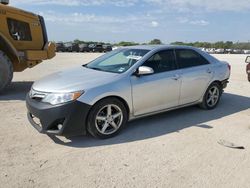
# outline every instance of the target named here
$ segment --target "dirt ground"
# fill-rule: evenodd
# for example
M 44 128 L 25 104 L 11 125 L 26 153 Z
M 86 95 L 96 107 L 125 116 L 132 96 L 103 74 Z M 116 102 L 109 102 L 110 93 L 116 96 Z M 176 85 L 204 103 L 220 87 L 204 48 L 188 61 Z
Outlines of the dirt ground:
M 61 137 L 50 137 L 38 133 L 29 123 L 26 117 L 25 96 L 31 86 L 33 81 L 51 73 L 86 63 L 101 54 L 76 54 L 60 53 L 53 60 L 47 61 L 31 69 L 15 74 L 14 81 L 10 88 L 0 96 L 0 187 L 107 187 L 169 187 L 245 187 L 250 187 L 250 84 L 247 80 L 244 60 L 246 55 L 216 55 L 219 59 L 228 61 L 232 67 L 232 73 L 230 82 L 223 95 L 219 106 L 211 111 L 204 111 L 194 106 L 130 122 L 120 135 L 108 140 L 97 140 L 89 136 L 76 137 L 69 139 Z M 228 141 L 246 149 L 233 149 L 220 144 L 221 140 Z

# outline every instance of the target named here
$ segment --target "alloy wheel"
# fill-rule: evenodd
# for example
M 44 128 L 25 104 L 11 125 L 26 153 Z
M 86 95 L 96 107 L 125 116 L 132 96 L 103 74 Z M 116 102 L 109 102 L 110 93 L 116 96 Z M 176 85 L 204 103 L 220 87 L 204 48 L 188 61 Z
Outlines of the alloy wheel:
M 218 87 L 214 86 L 209 89 L 206 101 L 208 106 L 211 107 L 212 107 L 216 105 L 218 101 L 220 96 L 220 92 Z
M 112 134 L 117 131 L 120 127 L 123 121 L 123 114 L 121 108 L 114 104 L 109 104 L 100 109 L 96 116 L 95 121 L 95 125 L 98 132 L 105 135 L 109 135 Z

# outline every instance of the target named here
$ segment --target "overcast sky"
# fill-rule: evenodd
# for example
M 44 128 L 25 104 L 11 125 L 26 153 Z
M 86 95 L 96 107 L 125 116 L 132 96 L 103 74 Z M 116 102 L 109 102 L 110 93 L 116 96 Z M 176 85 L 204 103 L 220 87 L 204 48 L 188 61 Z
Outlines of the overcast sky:
M 191 42 L 198 41 L 208 41 L 210 42 L 222 40 L 241 41 L 250 41 L 250 0 L 9 0 L 11 5 L 42 15 L 46 21 L 49 39 L 56 41 L 68 41 L 78 39 L 88 41 L 92 40 L 97 41 L 111 42 L 126 41 L 147 42 L 154 38 L 158 38 L 167 43 L 175 41 Z

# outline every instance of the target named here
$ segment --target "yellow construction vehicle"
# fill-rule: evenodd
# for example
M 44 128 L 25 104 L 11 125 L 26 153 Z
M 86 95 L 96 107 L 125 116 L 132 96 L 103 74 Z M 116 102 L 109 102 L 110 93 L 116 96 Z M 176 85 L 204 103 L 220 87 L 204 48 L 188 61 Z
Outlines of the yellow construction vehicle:
M 45 24 L 43 17 L 32 13 L 9 6 L 9 0 L 0 0 L 0 92 L 4 89 L 11 83 L 13 76 L 13 72 L 20 72 L 27 68 L 31 68 L 40 63 L 44 60 L 53 58 L 55 55 L 55 44 L 51 42 L 48 42 L 48 39 Z

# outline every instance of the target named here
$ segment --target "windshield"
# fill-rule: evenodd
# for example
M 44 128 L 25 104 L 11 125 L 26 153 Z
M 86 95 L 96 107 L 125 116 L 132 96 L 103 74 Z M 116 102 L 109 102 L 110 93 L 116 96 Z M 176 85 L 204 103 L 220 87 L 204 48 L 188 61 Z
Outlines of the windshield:
M 122 73 L 126 71 L 132 66 L 139 60 L 147 53 L 149 52 L 149 50 L 139 49 L 129 49 L 123 48 L 125 49 L 121 49 L 115 50 L 104 55 L 91 62 L 85 66 L 85 67 L 97 70 L 105 71 L 110 72 L 118 73 Z
M 72 43 L 66 43 L 64 44 L 67 48 L 68 47 L 72 46 Z
M 91 48 L 93 48 L 97 45 L 93 44 L 89 44 L 90 49 Z
M 79 47 L 88 47 L 88 44 L 80 44 Z

